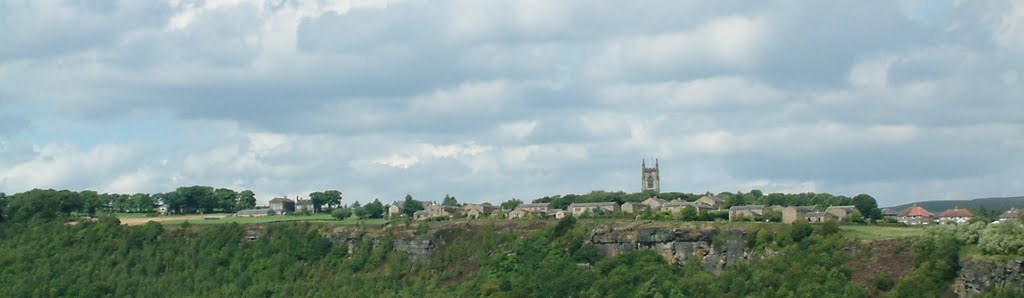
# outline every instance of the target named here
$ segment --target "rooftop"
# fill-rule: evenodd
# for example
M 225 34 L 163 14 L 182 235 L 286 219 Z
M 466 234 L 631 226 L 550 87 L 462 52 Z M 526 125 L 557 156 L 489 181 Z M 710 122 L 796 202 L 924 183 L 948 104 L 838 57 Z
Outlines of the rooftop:
M 934 217 L 934 214 L 923 208 L 914 204 L 913 206 L 899 213 L 897 217 L 928 217 L 926 218 Z
M 733 206 L 728 209 L 731 210 L 735 211 L 739 210 L 760 210 L 766 207 L 763 205 L 744 205 L 742 206 Z
M 944 218 L 954 218 L 963 217 L 967 218 L 975 216 L 970 210 L 962 208 L 957 207 L 952 209 L 947 210 L 940 213 L 939 217 Z
M 591 202 L 587 203 L 574 203 L 570 205 L 570 207 L 574 206 L 579 207 L 585 207 L 600 206 L 613 205 L 618 205 L 618 203 L 616 202 Z

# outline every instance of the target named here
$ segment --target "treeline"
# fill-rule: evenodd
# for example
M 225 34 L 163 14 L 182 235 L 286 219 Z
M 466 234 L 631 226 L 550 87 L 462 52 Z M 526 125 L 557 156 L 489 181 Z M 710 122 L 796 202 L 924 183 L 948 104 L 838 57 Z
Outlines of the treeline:
M 824 208 L 831 206 L 854 205 L 866 219 L 881 219 L 882 215 L 876 200 L 872 196 L 865 194 L 860 194 L 851 198 L 846 196 L 823 193 L 801 193 L 795 194 L 775 193 L 765 194 L 761 191 L 756 189 L 746 193 L 740 192 L 723 192 L 716 194 L 709 193 L 701 194 L 671 192 L 653 193 L 649 192 L 631 193 L 621 192 L 595 191 L 580 195 L 574 194 L 547 196 L 535 199 L 533 203 L 550 203 L 553 208 L 563 209 L 573 203 L 606 202 L 641 202 L 649 198 L 656 196 L 661 199 L 669 201 L 679 199 L 690 201 L 694 201 L 704 196 L 716 196 L 726 202 L 725 209 L 732 206 L 751 205 L 807 206 L 812 205 Z
M 255 194 L 250 189 L 239 192 L 231 189 L 206 186 L 189 186 L 179 188 L 172 192 L 151 194 L 142 193 L 132 194 L 120 194 L 98 193 L 94 191 L 79 191 L 44 189 L 36 189 L 11 195 L 0 196 L 0 217 L 16 221 L 26 221 L 36 217 L 45 220 L 71 217 L 75 215 L 93 216 L 99 213 L 154 213 L 162 203 L 169 212 L 181 214 L 196 213 L 231 212 L 256 206 Z

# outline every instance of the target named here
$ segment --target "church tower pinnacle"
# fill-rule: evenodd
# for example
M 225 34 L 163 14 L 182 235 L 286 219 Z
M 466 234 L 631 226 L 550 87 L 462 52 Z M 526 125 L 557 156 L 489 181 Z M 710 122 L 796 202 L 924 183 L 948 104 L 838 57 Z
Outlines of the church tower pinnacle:
M 641 192 L 649 192 L 660 193 L 660 168 L 659 164 L 658 159 L 655 158 L 654 167 L 648 168 L 646 162 L 646 158 L 642 162 L 642 185 Z

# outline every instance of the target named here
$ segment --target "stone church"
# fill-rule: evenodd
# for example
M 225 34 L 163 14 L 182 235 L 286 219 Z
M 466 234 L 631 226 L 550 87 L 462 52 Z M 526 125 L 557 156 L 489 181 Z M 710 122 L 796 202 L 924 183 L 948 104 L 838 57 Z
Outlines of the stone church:
M 660 171 L 657 158 L 655 160 L 654 167 L 648 169 L 646 162 L 646 158 L 642 162 L 642 192 L 651 192 L 660 193 Z

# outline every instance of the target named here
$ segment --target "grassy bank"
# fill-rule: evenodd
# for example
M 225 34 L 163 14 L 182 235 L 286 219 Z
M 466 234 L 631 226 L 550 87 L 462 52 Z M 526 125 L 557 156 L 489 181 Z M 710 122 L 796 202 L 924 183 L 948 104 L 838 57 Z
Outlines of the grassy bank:
M 846 238 L 862 240 L 885 240 L 919 236 L 924 234 L 925 229 L 918 227 L 900 227 L 859 225 L 848 225 L 839 227 Z

